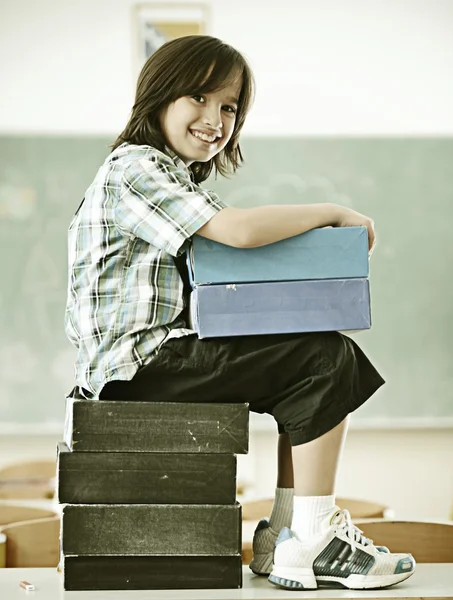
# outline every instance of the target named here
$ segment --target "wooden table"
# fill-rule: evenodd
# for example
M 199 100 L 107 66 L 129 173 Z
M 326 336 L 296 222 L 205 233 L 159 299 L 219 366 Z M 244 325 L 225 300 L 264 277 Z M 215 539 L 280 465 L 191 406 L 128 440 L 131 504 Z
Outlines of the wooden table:
M 0 598 L 7 600 L 56 600 L 60 599 L 75 600 L 121 600 L 125 599 L 138 600 L 258 600 L 299 599 L 310 600 L 320 598 L 326 600 L 344 598 L 363 598 L 369 600 L 398 599 L 431 599 L 442 600 L 453 599 L 453 564 L 423 564 L 417 565 L 415 574 L 406 581 L 388 590 L 368 591 L 332 590 L 325 589 L 314 591 L 286 591 L 270 584 L 265 577 L 256 577 L 249 571 L 248 567 L 244 567 L 244 581 L 243 588 L 239 590 L 184 590 L 176 591 L 168 590 L 146 591 L 106 591 L 64 592 L 62 585 L 62 576 L 54 569 L 27 569 L 17 568 L 0 569 Z M 35 585 L 36 591 L 26 591 L 19 586 L 20 580 L 25 580 Z

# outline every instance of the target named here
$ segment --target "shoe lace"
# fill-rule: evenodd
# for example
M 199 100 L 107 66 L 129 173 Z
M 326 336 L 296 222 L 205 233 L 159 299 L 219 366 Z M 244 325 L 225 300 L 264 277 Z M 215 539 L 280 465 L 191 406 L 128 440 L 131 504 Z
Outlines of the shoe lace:
M 372 540 L 363 535 L 363 531 L 353 524 L 350 512 L 344 509 L 337 512 L 331 522 L 339 527 L 337 528 L 342 531 L 350 541 L 350 546 L 354 552 L 356 548 L 354 543 L 358 543 L 364 546 L 370 545 L 374 545 Z

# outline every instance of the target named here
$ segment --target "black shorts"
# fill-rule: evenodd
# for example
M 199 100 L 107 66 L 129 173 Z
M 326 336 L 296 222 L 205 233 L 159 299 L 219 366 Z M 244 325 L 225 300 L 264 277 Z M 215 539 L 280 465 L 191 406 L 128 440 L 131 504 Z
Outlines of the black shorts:
M 111 400 L 248 403 L 251 411 L 271 414 L 276 421 L 280 433 L 287 432 L 292 445 L 298 445 L 315 439 L 330 430 L 361 405 L 385 382 L 356 343 L 348 337 L 336 332 L 265 335 L 206 339 L 200 340 L 194 335 L 171 339 L 164 343 L 151 362 L 139 370 L 131 381 L 111 381 L 101 390 L 100 399 Z

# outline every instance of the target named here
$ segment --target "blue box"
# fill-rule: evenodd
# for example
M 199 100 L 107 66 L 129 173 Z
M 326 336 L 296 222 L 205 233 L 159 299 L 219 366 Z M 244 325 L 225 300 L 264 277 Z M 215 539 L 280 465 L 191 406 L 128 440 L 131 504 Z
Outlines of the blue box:
M 192 291 L 190 299 L 190 325 L 197 333 L 199 338 L 320 331 L 345 331 L 369 329 L 371 325 L 371 317 L 369 283 L 368 279 L 332 279 L 326 280 L 286 282 L 275 282 L 198 286 Z
M 323 279 L 367 278 L 369 274 L 368 243 L 367 227 L 345 227 L 343 228 L 320 228 L 311 230 L 303 234 L 264 246 L 256 248 L 235 248 L 209 240 L 200 236 L 194 235 L 189 257 L 189 270 L 192 286 L 221 283 L 239 283 L 269 281 L 289 281 Z

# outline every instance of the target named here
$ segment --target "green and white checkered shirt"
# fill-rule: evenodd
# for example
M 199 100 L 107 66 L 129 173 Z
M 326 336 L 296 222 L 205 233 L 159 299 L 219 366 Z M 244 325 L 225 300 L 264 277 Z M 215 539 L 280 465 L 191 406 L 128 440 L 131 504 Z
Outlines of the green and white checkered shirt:
M 214 192 L 208 191 L 193 183 L 190 172 L 182 160 L 169 150 L 163 153 L 150 146 L 123 144 L 108 156 L 86 193 L 84 200 L 70 223 L 68 235 L 68 291 L 65 325 L 67 335 L 78 351 L 75 368 L 76 385 L 87 390 L 90 398 L 97 398 L 104 385 L 110 380 L 130 380 L 140 367 L 150 362 L 156 349 L 169 337 L 195 333 L 187 328 L 181 314 L 184 307 L 183 282 L 174 259 L 185 250 L 191 237 L 225 206 Z

